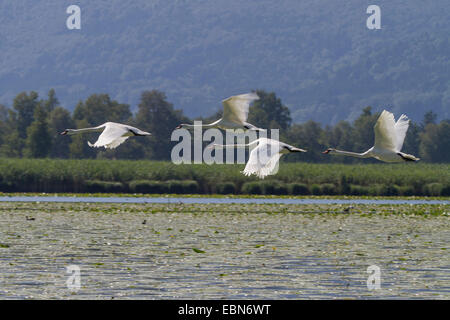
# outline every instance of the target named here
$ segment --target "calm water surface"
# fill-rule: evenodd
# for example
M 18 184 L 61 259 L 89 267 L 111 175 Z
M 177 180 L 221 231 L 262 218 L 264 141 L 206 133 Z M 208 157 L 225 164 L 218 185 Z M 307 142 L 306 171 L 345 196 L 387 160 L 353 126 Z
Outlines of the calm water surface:
M 253 204 L 321 204 L 393 204 L 409 204 L 413 205 L 418 204 L 450 204 L 450 200 L 431 200 L 391 199 L 300 199 L 278 198 L 270 198 L 266 199 L 260 198 L 210 198 L 206 197 L 198 198 L 172 197 L 75 197 L 63 196 L 59 197 L 49 196 L 13 196 L 9 197 L 0 197 L 0 202 L 68 202 L 91 203 L 174 203 L 197 204 Z
M 0 299 L 269 299 L 385 299 L 450 299 L 450 205 L 418 206 L 403 205 L 381 206 L 354 204 L 351 209 L 345 205 L 304 204 L 306 200 L 297 200 L 299 204 L 223 203 L 192 204 L 185 202 L 208 201 L 212 199 L 172 198 L 168 204 L 168 198 L 104 198 L 105 201 L 121 203 L 96 203 L 72 202 L 84 198 L 62 198 L 69 202 L 0 202 Z M 367 267 L 377 265 L 381 271 L 381 287 L 377 290 L 368 290 L 367 284 L 368 276 Z M 65 269 L 72 265 L 79 266 L 81 288 L 74 292 L 66 286 L 70 276 Z M 27 201 L 61 200 L 61 198 L 27 197 Z M 251 201 L 256 199 L 213 199 L 222 202 Z M 124 203 L 125 201 L 160 201 L 163 203 Z M 432 210 L 440 210 L 441 214 L 431 214 Z M 103 198 L 84 199 L 99 201 Z M 418 214 L 409 214 L 414 209 Z M 430 210 L 429 214 L 418 213 Z

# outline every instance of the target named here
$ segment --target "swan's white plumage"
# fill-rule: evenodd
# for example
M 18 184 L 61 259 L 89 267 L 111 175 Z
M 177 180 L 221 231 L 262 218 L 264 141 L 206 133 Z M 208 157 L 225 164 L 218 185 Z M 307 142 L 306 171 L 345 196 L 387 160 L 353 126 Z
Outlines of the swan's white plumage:
M 261 138 L 258 142 L 258 144 L 250 153 L 249 159 L 242 173 L 247 176 L 254 174 L 260 178 L 264 178 L 264 177 L 273 173 L 277 168 L 279 160 L 281 156 L 279 142 L 274 140 Z
M 242 173 L 247 176 L 249 176 L 253 174 L 262 179 L 267 176 L 277 173 L 278 170 L 279 160 L 284 153 L 295 152 L 305 152 L 305 151 L 276 140 L 265 138 L 261 138 L 254 141 L 258 144 L 250 153 L 249 159 Z
M 117 123 L 111 122 L 107 122 L 97 127 L 74 129 L 67 129 L 60 134 L 65 135 L 65 134 L 72 135 L 87 132 L 97 132 L 102 131 L 102 132 L 96 142 L 94 143 L 87 142 L 90 147 L 103 147 L 113 149 L 117 147 L 124 142 L 131 136 L 135 135 L 146 136 L 151 134 L 134 127 L 128 125 Z
M 258 177 L 262 179 L 267 176 L 276 173 L 278 165 L 279 160 L 283 154 L 276 153 L 271 156 L 266 158 L 267 160 L 262 162 L 258 155 L 259 154 L 252 153 L 242 173 L 247 176 L 254 174 Z
M 375 142 L 373 147 L 363 153 L 357 153 L 333 149 L 330 148 L 323 153 L 339 154 L 361 158 L 367 158 L 372 157 L 381 161 L 390 162 L 417 161 L 421 160 L 412 155 L 401 152 L 402 147 L 404 142 L 409 125 L 409 120 L 406 115 L 402 114 L 396 123 L 395 120 L 394 115 L 390 112 L 383 110 L 378 119 L 374 127 L 375 138 Z
M 407 116 L 403 114 L 402 114 L 395 124 L 396 140 L 396 145 L 397 151 L 401 151 L 404 142 L 409 125 L 409 120 Z
M 399 152 L 402 148 L 409 125 L 409 121 L 406 115 L 402 114 L 396 123 L 395 120 L 394 115 L 390 112 L 383 110 L 375 125 L 374 129 L 375 135 L 375 149 L 383 149 L 395 152 Z
M 214 122 L 209 124 L 200 125 L 181 124 L 176 128 L 179 129 L 184 127 L 191 128 L 199 127 L 204 128 L 219 128 L 225 130 L 230 129 L 234 130 L 237 129 L 261 131 L 266 131 L 251 124 L 246 122 L 248 117 L 249 109 L 251 103 L 255 100 L 260 99 L 256 93 L 247 93 L 239 95 L 232 96 L 222 101 L 223 109 L 223 117 Z
M 379 117 L 374 127 L 375 136 L 375 140 L 374 149 L 383 149 L 395 152 L 396 151 L 397 140 L 395 128 L 395 124 L 394 115 L 388 111 L 384 110 Z
M 94 144 L 88 143 L 89 146 L 94 147 L 103 147 L 113 149 L 117 147 L 124 142 L 130 137 L 130 133 L 128 129 L 124 126 L 110 125 L 106 125 L 104 131 L 100 135 L 98 139 Z
M 249 111 L 249 107 L 252 102 L 259 99 L 258 95 L 254 93 L 246 93 L 248 94 L 243 94 L 230 97 L 222 101 L 223 107 L 224 108 L 223 117 L 224 121 L 228 121 L 233 122 L 240 124 L 244 124 L 247 120 Z

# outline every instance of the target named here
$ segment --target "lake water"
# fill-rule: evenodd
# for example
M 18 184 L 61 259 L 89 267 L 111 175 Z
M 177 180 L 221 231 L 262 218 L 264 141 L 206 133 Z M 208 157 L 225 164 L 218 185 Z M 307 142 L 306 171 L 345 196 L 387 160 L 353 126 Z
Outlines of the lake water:
M 413 205 L 420 204 L 450 204 L 450 200 L 426 200 L 422 199 L 418 200 L 404 199 L 316 199 L 274 198 L 224 198 L 202 197 L 195 198 L 179 197 L 82 197 L 54 196 L 12 196 L 10 197 L 0 197 L 0 202 L 67 202 L 90 203 L 171 203 L 198 204 L 252 204 L 250 203 L 259 204 L 377 204 L 384 205 L 407 204 Z
M 26 202 L 0 202 L 0 299 L 335 299 L 450 299 L 450 219 L 448 213 L 449 206 L 412 206 L 408 205 L 378 206 L 354 203 L 352 210 L 343 205 L 304 204 L 305 198 L 296 204 L 240 203 L 235 201 L 275 201 L 279 199 L 213 199 L 222 202 L 227 201 L 236 203 L 185 203 L 189 201 L 211 201 L 207 198 L 62 198 L 69 202 L 60 202 L 61 198 L 26 197 Z M 381 279 L 380 289 L 371 290 L 367 286 L 369 265 L 379 267 Z M 67 286 L 73 274 L 66 272 L 69 265 L 80 269 L 80 287 L 77 291 Z M 91 201 L 106 201 L 93 203 L 75 202 L 83 199 Z M 143 202 L 127 204 L 124 200 Z M 142 203 L 156 200 L 162 203 Z M 41 202 L 45 200 L 51 200 L 59 202 Z M 441 210 L 439 215 L 432 210 Z

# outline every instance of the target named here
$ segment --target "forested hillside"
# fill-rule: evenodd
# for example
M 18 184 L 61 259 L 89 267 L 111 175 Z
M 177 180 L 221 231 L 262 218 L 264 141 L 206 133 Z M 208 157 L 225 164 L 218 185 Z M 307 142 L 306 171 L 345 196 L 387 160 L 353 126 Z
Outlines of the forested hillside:
M 419 123 L 427 111 L 432 110 L 438 115 L 437 121 L 450 118 L 450 20 L 450 4 L 448 0 L 373 1 L 349 0 L 326 1 L 306 0 L 198 0 L 194 1 L 172 0 L 111 0 L 105 1 L 15 0 L 0 2 L 0 103 L 9 107 L 18 92 L 34 90 L 44 97 L 51 88 L 55 89 L 62 106 L 73 111 L 80 100 L 85 100 L 93 93 L 108 93 L 112 99 L 128 104 L 132 111 L 137 111 L 142 91 L 155 89 L 165 92 L 168 100 L 190 117 L 210 116 L 220 108 L 220 101 L 229 96 L 260 88 L 277 94 L 290 109 L 293 123 L 301 123 L 312 120 L 325 124 L 335 124 L 342 120 L 354 121 L 360 114 L 362 107 L 370 105 L 375 113 L 387 107 L 395 113 L 405 113 Z M 66 25 L 66 7 L 75 3 L 81 7 L 81 30 L 67 30 Z M 367 8 L 372 3 L 381 7 L 381 30 L 370 30 L 366 28 Z

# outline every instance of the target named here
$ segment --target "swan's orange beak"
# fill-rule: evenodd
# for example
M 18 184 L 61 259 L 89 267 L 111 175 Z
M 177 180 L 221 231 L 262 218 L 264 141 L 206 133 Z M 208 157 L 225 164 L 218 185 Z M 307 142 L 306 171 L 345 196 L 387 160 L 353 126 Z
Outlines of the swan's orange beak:
M 322 152 L 322 154 L 327 154 L 331 151 L 329 150 L 325 150 L 327 151 Z
M 174 129 L 181 129 L 182 127 L 181 123 L 180 125 L 179 125 Z
M 66 130 L 62 132 L 61 131 L 60 135 L 66 135 L 68 131 Z

